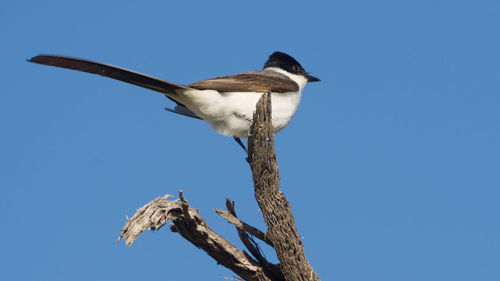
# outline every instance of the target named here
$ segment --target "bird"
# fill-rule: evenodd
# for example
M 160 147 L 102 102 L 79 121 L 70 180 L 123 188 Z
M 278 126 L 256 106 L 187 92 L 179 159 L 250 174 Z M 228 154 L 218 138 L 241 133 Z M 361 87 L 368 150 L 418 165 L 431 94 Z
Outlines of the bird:
M 100 75 L 135 85 L 164 94 L 168 98 L 176 104 L 174 108 L 165 108 L 167 111 L 193 118 L 200 119 L 206 122 L 217 132 L 226 136 L 230 136 L 247 152 L 240 138 L 248 138 L 257 102 L 264 93 L 270 92 L 272 108 L 271 122 L 275 133 L 279 132 L 287 126 L 296 112 L 301 99 L 301 93 L 307 83 L 320 81 L 320 79 L 306 72 L 299 62 L 286 53 L 276 51 L 271 54 L 265 63 L 263 69 L 207 79 L 185 85 L 174 83 L 116 66 L 79 58 L 56 55 L 41 54 L 28 59 L 28 62 L 70 69 Z

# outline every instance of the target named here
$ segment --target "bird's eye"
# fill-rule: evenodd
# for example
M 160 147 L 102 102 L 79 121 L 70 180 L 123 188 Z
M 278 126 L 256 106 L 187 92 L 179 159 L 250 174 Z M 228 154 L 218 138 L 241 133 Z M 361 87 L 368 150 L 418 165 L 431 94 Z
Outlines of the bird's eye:
M 293 71 L 296 72 L 300 72 L 300 69 L 298 65 L 294 65 L 292 68 Z

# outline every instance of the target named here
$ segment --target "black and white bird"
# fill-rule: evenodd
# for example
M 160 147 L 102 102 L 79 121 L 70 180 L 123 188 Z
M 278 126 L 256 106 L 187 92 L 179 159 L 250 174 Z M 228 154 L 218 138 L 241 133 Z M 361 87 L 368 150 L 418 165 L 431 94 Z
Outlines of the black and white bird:
M 66 68 L 101 75 L 139 86 L 162 93 L 177 104 L 173 109 L 167 109 L 168 111 L 195 118 L 201 119 L 208 123 L 213 129 L 221 134 L 234 137 L 237 142 L 244 148 L 239 138 L 244 138 L 248 137 L 256 105 L 262 94 L 271 91 L 272 113 L 272 123 L 275 133 L 286 127 L 296 112 L 301 99 L 301 93 L 307 82 L 315 82 L 320 80 L 306 72 L 302 66 L 292 57 L 282 52 L 274 52 L 267 61 L 262 70 L 251 71 L 199 81 L 186 86 L 166 81 L 136 72 L 114 66 L 77 58 L 53 55 L 38 55 L 28 60 L 29 62 Z

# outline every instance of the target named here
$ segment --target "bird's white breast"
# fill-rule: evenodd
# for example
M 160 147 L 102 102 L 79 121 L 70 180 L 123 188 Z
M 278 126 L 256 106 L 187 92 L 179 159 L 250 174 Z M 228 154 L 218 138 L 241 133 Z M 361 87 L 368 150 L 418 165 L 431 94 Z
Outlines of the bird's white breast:
M 261 93 L 232 93 L 223 98 L 227 108 L 226 115 L 215 122 L 211 123 L 213 129 L 225 135 L 241 137 L 247 137 L 249 133 L 250 128 L 253 118 L 253 114 L 256 108 L 256 104 L 262 95 Z M 271 94 L 272 114 L 272 122 L 275 133 L 286 127 L 295 113 L 300 102 L 301 95 L 299 91 L 289 93 Z

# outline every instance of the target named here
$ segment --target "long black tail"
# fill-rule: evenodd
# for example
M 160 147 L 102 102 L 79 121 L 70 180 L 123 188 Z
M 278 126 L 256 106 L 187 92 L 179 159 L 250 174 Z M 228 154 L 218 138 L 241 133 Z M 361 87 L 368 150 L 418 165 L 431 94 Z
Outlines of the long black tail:
M 185 89 L 191 89 L 185 86 L 166 81 L 126 69 L 114 66 L 83 59 L 53 55 L 38 55 L 28 60 L 29 62 L 59 67 L 81 71 L 96 74 L 129 83 L 165 94 L 176 95 L 176 90 Z

